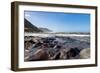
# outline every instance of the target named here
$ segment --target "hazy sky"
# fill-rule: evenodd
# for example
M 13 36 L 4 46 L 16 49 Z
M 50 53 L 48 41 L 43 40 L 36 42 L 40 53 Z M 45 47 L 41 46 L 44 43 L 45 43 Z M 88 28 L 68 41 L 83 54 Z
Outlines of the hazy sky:
M 72 13 L 67 13 L 53 12 L 47 12 L 33 11 L 25 11 L 25 18 L 29 21 L 34 25 L 38 27 L 48 28 L 49 29 L 55 32 L 90 32 L 90 14 L 86 14 Z

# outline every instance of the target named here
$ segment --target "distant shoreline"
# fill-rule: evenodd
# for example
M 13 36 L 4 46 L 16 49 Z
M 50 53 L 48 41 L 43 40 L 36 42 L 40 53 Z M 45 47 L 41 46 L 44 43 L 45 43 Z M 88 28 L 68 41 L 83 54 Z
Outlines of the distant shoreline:
M 31 33 L 44 34 L 51 34 L 49 33 L 54 34 L 91 34 L 88 32 L 24 32 L 27 33 Z
M 68 33 L 64 34 L 66 33 L 62 34 L 64 33 L 26 33 L 25 31 L 24 36 L 35 36 L 48 37 L 61 36 L 65 37 L 68 36 L 77 36 L 82 37 L 86 36 L 89 37 L 91 35 L 89 34 L 82 34 L 72 33 L 74 34 L 70 33 L 72 34 Z

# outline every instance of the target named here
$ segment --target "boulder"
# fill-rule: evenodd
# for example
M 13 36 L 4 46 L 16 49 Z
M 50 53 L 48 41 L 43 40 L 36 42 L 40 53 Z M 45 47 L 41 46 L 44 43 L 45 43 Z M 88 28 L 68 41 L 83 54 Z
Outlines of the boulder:
M 31 61 L 35 61 L 44 60 L 48 60 L 49 57 L 47 53 L 44 49 L 40 49 L 38 50 L 31 56 L 26 60 Z
M 90 58 L 90 49 L 88 48 L 84 49 L 80 52 L 79 56 L 80 54 L 80 59 L 86 59 Z

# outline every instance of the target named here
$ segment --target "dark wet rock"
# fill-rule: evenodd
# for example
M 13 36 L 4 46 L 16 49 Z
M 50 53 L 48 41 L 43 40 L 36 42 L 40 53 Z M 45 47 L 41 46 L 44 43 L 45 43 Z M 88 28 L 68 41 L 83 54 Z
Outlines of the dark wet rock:
M 42 43 L 41 42 L 37 42 L 37 44 L 36 42 L 34 48 L 36 48 L 42 45 Z
M 74 57 L 78 55 L 79 55 L 80 51 L 78 48 L 71 48 L 66 54 L 68 59 L 72 58 L 70 57 Z

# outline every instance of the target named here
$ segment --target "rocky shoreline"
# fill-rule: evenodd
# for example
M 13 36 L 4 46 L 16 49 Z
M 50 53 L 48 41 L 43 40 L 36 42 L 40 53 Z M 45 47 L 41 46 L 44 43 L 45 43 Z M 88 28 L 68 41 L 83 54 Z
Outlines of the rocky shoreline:
M 25 36 L 24 39 L 24 49 L 25 47 L 24 53 L 25 51 L 24 57 L 24 61 L 34 61 L 49 60 L 62 60 L 77 59 L 85 59 L 90 58 L 90 39 L 89 35 L 88 37 L 83 36 L 85 37 L 74 36 L 68 37 L 70 36 L 65 37 L 59 36 L 49 37 L 51 36 L 46 37 L 36 36 Z

